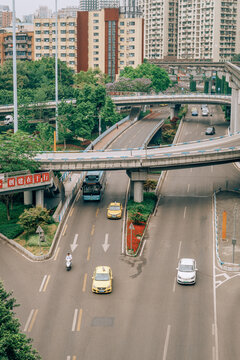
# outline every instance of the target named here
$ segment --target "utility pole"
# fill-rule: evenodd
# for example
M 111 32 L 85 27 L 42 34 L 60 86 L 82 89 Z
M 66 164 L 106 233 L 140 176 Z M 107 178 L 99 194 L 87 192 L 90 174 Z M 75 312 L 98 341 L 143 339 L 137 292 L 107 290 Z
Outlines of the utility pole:
M 13 32 L 13 84 L 14 104 L 14 132 L 15 134 L 18 130 L 18 113 L 17 94 L 17 75 L 16 56 L 16 19 L 15 4 L 15 0 L 13 0 L 12 4 L 13 6 L 13 16 L 12 20 Z
M 55 0 L 56 21 L 55 27 L 56 31 L 55 38 L 55 93 L 56 111 L 55 113 L 56 117 L 56 141 L 60 140 L 59 139 L 58 132 L 58 13 L 57 0 Z

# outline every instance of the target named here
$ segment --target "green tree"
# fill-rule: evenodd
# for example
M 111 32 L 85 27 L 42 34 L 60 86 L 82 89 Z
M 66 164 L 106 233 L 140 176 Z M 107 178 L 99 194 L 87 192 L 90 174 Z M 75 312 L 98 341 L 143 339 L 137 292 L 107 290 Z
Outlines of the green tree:
M 116 123 L 120 120 L 120 116 L 115 110 L 115 105 L 110 97 L 107 97 L 106 100 L 105 104 L 100 112 L 101 124 L 102 131 L 105 131 L 107 127 L 110 127 Z
M 20 325 L 19 320 L 15 317 L 14 308 L 17 306 L 16 301 L 12 296 L 12 292 L 6 292 L 3 286 L 2 282 L 0 282 L 0 359 L 5 360 L 40 360 L 40 357 L 36 350 L 31 345 L 32 340 L 26 337 L 26 335 L 20 332 Z
M 233 61 L 240 61 L 240 53 L 238 54 L 233 55 L 232 60 Z
M 38 123 L 36 127 L 36 130 L 38 134 L 38 138 L 41 144 L 41 150 L 45 151 L 49 151 L 52 150 L 54 141 L 54 128 L 48 123 Z
M 20 224 L 27 233 L 33 232 L 37 232 L 36 231 L 39 225 L 41 226 L 45 224 L 47 224 L 51 222 L 51 218 L 47 209 L 39 205 L 39 206 L 34 207 L 29 209 L 25 209 L 23 213 L 19 216 L 19 219 L 18 224 Z
M 105 85 L 108 81 L 109 83 L 109 76 L 103 73 L 98 69 L 90 69 L 86 71 L 81 71 L 78 73 L 74 75 L 74 84 L 79 88 L 83 88 L 86 84 L 90 85 L 94 85 L 96 86 L 98 84 Z
M 151 64 L 146 61 L 140 65 L 138 65 L 135 69 L 131 67 L 125 67 L 123 71 L 121 72 L 120 77 L 131 78 L 129 79 L 143 78 L 150 79 L 152 82 L 154 90 L 158 93 L 158 92 L 166 90 L 170 84 L 170 80 L 166 70 L 163 69 L 154 64 Z

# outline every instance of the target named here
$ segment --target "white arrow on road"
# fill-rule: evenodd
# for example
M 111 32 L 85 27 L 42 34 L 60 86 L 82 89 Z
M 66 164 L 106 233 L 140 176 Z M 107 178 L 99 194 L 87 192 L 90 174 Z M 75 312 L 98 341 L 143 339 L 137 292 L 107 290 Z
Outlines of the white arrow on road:
M 102 246 L 105 252 L 107 251 L 110 246 L 110 244 L 108 244 L 108 239 L 109 235 L 107 232 L 105 235 L 105 241 L 103 245 L 102 243 Z
M 75 235 L 74 239 L 73 244 L 70 245 L 72 253 L 77 247 L 79 245 L 77 244 L 78 234 L 75 234 Z

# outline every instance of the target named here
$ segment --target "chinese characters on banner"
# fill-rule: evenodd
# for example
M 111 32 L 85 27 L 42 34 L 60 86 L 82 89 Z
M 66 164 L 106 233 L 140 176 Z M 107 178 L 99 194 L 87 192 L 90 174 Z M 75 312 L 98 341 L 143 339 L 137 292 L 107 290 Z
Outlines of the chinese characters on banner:
M 7 183 L 8 187 L 12 187 L 19 186 L 34 184 L 48 182 L 50 179 L 50 174 L 48 173 L 36 173 L 38 174 L 33 174 L 23 175 L 16 177 L 8 178 Z M 3 186 L 3 181 L 4 180 L 0 179 L 0 190 Z

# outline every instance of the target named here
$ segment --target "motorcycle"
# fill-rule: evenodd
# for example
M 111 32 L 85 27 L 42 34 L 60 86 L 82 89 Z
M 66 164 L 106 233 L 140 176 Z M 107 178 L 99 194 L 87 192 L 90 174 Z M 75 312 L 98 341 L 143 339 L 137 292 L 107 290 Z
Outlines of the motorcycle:
M 66 260 L 66 269 L 67 271 L 71 270 L 72 265 L 72 261 L 70 260 Z

